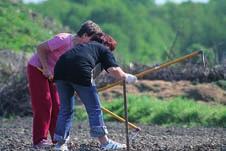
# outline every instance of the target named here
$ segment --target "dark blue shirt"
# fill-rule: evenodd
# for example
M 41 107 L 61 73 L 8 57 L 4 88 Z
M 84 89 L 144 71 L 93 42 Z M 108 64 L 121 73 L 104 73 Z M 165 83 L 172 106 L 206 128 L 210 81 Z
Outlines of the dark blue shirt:
M 108 68 L 113 67 L 118 67 L 115 58 L 112 53 L 108 48 L 101 44 L 95 41 L 84 44 L 80 44 L 71 49 L 62 55 L 57 62 L 54 69 L 54 80 L 62 80 L 72 82 L 76 84 L 87 86 L 91 86 L 91 72 L 95 66 L 99 63 L 101 63 L 101 66 L 107 71 Z

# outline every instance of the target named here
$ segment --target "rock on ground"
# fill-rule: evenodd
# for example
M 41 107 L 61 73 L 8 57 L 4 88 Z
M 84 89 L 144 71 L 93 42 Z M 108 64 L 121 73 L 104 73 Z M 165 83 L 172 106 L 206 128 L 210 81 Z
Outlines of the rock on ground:
M 168 128 L 156 126 L 145 126 L 139 125 L 143 130 L 135 137 L 135 139 L 130 141 L 130 150 L 133 151 L 215 151 L 226 150 L 226 128 L 186 128 L 170 127 Z M 12 120 L 6 119 L 0 119 L 0 150 L 3 151 L 26 150 L 30 151 L 34 149 L 32 149 L 32 138 L 31 134 L 32 126 L 32 117 L 27 117 L 25 118 L 17 118 Z M 100 151 L 99 144 L 97 141 L 89 137 L 89 130 L 88 125 L 85 121 L 84 123 L 74 123 L 71 135 L 71 139 L 69 145 L 70 150 L 79 151 Z M 126 142 L 125 137 L 125 125 L 117 122 L 110 122 L 106 124 L 109 131 L 109 137 L 117 141 L 122 142 Z M 130 129 L 130 134 L 133 133 Z

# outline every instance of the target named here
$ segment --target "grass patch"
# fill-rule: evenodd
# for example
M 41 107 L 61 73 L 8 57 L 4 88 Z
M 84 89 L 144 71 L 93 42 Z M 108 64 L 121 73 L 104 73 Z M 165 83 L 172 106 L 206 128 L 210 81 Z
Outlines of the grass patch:
M 45 18 L 37 13 L 33 12 L 23 4 L 21 2 L 15 3 L 13 3 L 7 0 L 1 0 L 0 5 L 0 25 L 1 29 L 0 30 L 0 49 L 8 49 L 13 50 L 17 52 L 21 51 L 30 52 L 34 51 L 36 49 L 36 45 L 41 42 L 51 37 L 56 31 L 59 32 L 62 27 L 61 24 L 47 23 L 45 20 Z
M 153 124 L 167 126 L 175 125 L 179 126 L 190 127 L 196 126 L 215 127 L 226 127 L 226 107 L 223 105 L 217 104 L 219 105 L 213 105 L 206 103 L 195 102 L 195 101 L 190 99 L 179 97 L 165 100 L 161 100 L 153 97 L 145 96 L 139 96 L 128 95 L 128 111 L 129 121 L 131 122 L 145 124 Z M 123 117 L 124 115 L 124 111 L 123 100 L 121 97 L 120 99 L 116 99 L 111 102 L 103 102 L 101 105 L 113 112 Z M 85 112 L 84 108 L 80 106 L 81 107 L 76 107 L 77 120 L 83 120 L 87 118 L 86 112 Z M 105 113 L 104 114 L 105 121 L 116 121 L 112 117 Z

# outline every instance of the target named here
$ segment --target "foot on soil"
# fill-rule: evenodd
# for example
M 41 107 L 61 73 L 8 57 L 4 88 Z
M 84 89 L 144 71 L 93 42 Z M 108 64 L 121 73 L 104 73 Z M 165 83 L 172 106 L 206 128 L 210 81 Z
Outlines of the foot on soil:
M 53 149 L 55 151 L 68 151 L 68 148 L 66 143 L 56 143 L 56 144 Z
M 34 150 L 35 149 L 49 149 L 53 146 L 52 145 L 48 140 L 44 139 L 42 140 L 38 143 L 39 144 L 33 145 Z
M 109 140 L 108 143 L 101 145 L 101 149 L 104 150 L 112 150 L 125 149 L 126 147 L 126 145 L 124 144 L 119 143 L 112 140 Z

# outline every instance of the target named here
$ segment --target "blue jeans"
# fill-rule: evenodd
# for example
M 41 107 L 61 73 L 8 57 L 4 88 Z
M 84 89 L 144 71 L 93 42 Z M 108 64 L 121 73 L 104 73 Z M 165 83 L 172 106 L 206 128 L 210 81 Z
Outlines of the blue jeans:
M 58 141 L 64 142 L 68 139 L 69 139 L 70 130 L 72 126 L 72 122 L 74 109 L 74 91 L 76 91 L 81 100 L 85 106 L 86 110 L 88 114 L 90 129 L 90 135 L 93 137 L 100 137 L 106 135 L 108 132 L 103 120 L 103 114 L 100 107 L 100 102 L 96 87 L 94 86 L 83 86 L 75 84 L 71 82 L 64 81 L 58 80 L 56 83 L 60 99 L 61 104 L 60 105 L 60 110 L 58 116 L 56 128 L 54 136 L 54 140 L 60 142 Z

